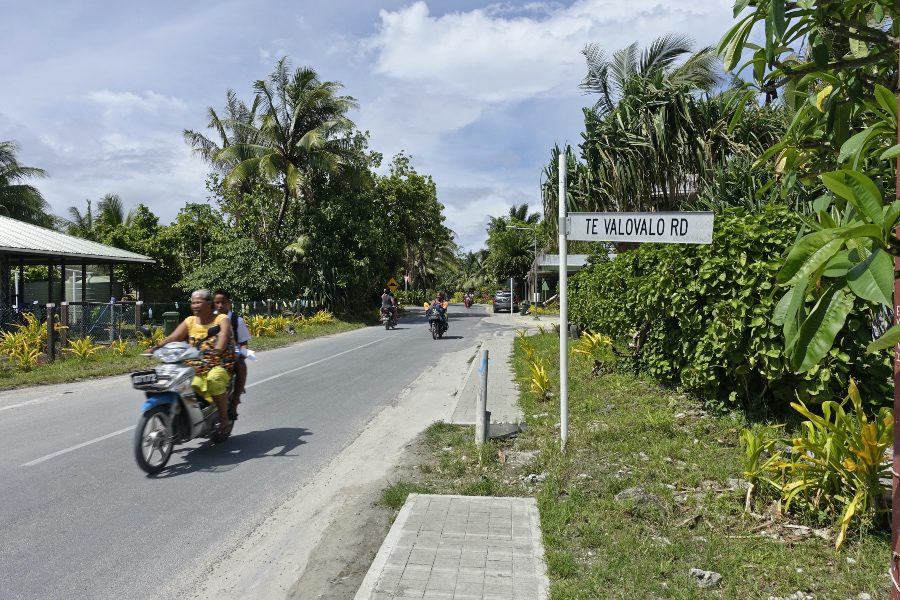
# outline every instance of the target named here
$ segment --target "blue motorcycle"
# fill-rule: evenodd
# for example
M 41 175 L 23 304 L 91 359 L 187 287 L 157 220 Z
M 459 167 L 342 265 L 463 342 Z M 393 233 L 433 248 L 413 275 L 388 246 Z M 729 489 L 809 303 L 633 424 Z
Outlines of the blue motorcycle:
M 221 432 L 218 427 L 219 423 L 218 411 L 214 403 L 196 395 L 191 384 L 196 370 L 184 362 L 203 358 L 200 348 L 184 342 L 171 342 L 153 352 L 152 357 L 159 359 L 162 363 L 154 368 L 130 373 L 133 387 L 144 392 L 146 397 L 141 409 L 141 415 L 135 433 L 135 458 L 140 468 L 149 474 L 159 473 L 165 467 L 170 458 L 175 444 L 184 443 L 196 438 L 208 438 L 217 443 L 226 440 L 230 434 Z M 217 325 L 209 329 L 207 339 L 215 336 L 220 331 Z M 229 383 L 228 397 L 230 404 L 232 383 Z M 197 342 L 198 347 L 203 340 Z

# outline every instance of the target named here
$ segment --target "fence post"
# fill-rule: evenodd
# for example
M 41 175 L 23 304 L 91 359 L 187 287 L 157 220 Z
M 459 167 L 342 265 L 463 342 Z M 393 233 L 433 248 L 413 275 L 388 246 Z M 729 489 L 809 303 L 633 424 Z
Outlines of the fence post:
M 109 342 L 111 343 L 115 338 L 115 298 L 111 298 L 109 303 L 110 307 L 110 329 Z
M 60 302 L 59 321 L 60 327 L 58 331 L 60 347 L 61 349 L 65 347 L 67 343 L 67 335 L 69 323 L 69 302 Z
M 484 350 L 483 352 L 481 365 L 479 369 L 480 381 L 480 386 L 476 401 L 475 415 L 476 419 L 475 436 L 475 444 L 481 446 L 488 438 L 488 430 L 487 415 L 489 414 L 486 409 L 487 399 L 488 370 L 489 360 L 489 350 Z
M 135 301 L 135 314 L 134 318 L 135 330 L 135 337 L 137 337 L 138 331 L 142 324 L 142 311 L 143 301 Z
M 54 362 L 56 355 L 56 351 L 55 347 L 56 339 L 54 324 L 54 312 L 55 304 L 47 302 L 46 307 L 47 345 L 48 362 Z

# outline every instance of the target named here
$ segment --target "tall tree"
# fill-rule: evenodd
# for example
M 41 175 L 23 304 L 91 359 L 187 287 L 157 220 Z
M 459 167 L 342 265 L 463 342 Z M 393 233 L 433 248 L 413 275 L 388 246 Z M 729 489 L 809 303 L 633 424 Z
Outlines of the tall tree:
M 292 72 L 286 57 L 279 60 L 269 80 L 258 80 L 254 86 L 260 102 L 261 119 L 258 125 L 252 125 L 236 120 L 227 120 L 229 127 L 240 133 L 244 141 L 232 144 L 215 153 L 214 161 L 235 165 L 226 175 L 225 184 L 240 185 L 256 179 L 273 182 L 281 191 L 281 197 L 272 227 L 273 237 L 278 237 L 287 212 L 293 202 L 302 200 L 308 203 L 314 200 L 314 179 L 317 173 L 336 173 L 345 162 L 351 149 L 348 137 L 354 126 L 346 114 L 357 105 L 353 97 L 337 95 L 343 85 L 338 82 L 320 80 L 316 71 L 309 67 L 299 68 Z
M 588 44 L 582 51 L 586 59 L 588 71 L 580 87 L 587 93 L 600 95 L 593 108 L 601 117 L 613 111 L 622 97 L 632 92 L 633 83 L 640 78 L 652 78 L 661 74 L 671 81 L 698 90 L 710 90 L 718 81 L 716 73 L 717 61 L 712 47 L 703 48 L 678 65 L 677 61 L 693 51 L 694 42 L 689 36 L 670 34 L 656 38 L 642 53 L 636 42 L 614 53 L 612 59 L 607 58 L 605 51 L 597 44 Z
M 219 140 L 214 140 L 194 130 L 184 129 L 183 134 L 185 140 L 202 159 L 223 174 L 228 173 L 238 164 L 248 157 L 239 155 L 223 156 L 222 150 L 236 144 L 246 144 L 252 141 L 253 127 L 256 121 L 260 98 L 256 96 L 250 108 L 238 98 L 235 92 L 229 88 L 226 93 L 224 117 L 220 117 L 215 108 L 207 107 L 208 119 L 207 128 L 214 130 Z
M 77 207 L 73 206 L 68 208 L 69 219 L 65 225 L 68 233 L 75 236 L 89 239 L 93 239 L 93 233 L 95 218 L 91 200 L 87 198 L 85 212 L 82 213 Z
M 127 213 L 120 197 L 116 194 L 109 193 L 103 196 L 97 204 L 97 213 L 95 216 L 96 225 L 102 227 L 114 227 L 120 225 L 127 225 L 130 220 L 132 215 Z
M 690 55 L 691 41 L 683 36 L 666 36 L 655 41 L 643 53 L 633 44 L 615 53 L 610 61 L 597 46 L 589 46 L 584 50 L 589 70 L 581 88 L 601 96 L 594 108 L 584 108 L 585 127 L 579 162 L 573 152 L 568 155 L 569 210 L 610 211 L 676 210 L 696 193 L 732 156 L 760 152 L 784 130 L 778 119 L 758 118 L 765 109 L 758 107 L 746 90 L 738 88 L 711 95 L 716 80 L 716 57 L 710 47 Z M 545 214 L 555 214 L 557 209 L 557 158 L 561 151 L 554 149 L 554 161 L 544 172 L 543 194 Z M 744 127 L 755 118 L 757 127 Z
M 46 172 L 39 168 L 20 165 L 16 157 L 18 146 L 12 141 L 0 141 L 0 214 L 12 218 L 47 227 L 53 225 L 53 219 L 49 212 L 49 206 L 38 189 L 26 182 L 30 179 L 47 177 Z

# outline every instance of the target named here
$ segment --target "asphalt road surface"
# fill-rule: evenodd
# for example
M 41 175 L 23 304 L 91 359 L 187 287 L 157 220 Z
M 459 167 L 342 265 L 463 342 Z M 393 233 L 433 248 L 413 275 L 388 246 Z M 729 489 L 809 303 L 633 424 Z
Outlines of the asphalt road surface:
M 425 369 L 447 354 L 470 346 L 499 327 L 482 321 L 484 309 L 451 306 L 451 326 L 443 340 L 432 341 L 420 311 L 400 321 L 397 330 L 371 327 L 262 353 L 250 366 L 248 388 L 232 438 L 219 446 L 202 439 L 177 447 L 166 470 L 156 476 L 145 476 L 133 459 L 133 438 L 143 394 L 131 388 L 127 376 L 0 393 L 0 599 L 160 598 L 171 595 L 172 581 L 187 581 L 210 568 L 228 545 L 250 532 L 290 495 L 348 445 L 369 421 Z

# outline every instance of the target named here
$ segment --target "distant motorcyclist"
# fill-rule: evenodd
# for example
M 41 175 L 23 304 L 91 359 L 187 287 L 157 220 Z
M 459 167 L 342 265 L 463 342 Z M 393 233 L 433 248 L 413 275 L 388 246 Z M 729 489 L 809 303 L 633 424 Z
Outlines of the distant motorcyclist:
M 395 321 L 397 317 L 397 301 L 388 288 L 384 288 L 381 298 L 381 307 L 382 311 L 389 310 L 392 317 Z
M 445 296 L 443 292 L 439 292 L 431 304 L 431 308 L 437 309 L 440 315 L 444 330 L 449 329 L 449 325 L 447 317 L 447 308 L 448 304 L 445 299 Z

